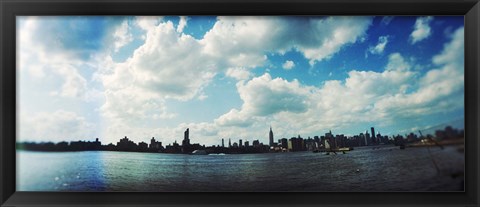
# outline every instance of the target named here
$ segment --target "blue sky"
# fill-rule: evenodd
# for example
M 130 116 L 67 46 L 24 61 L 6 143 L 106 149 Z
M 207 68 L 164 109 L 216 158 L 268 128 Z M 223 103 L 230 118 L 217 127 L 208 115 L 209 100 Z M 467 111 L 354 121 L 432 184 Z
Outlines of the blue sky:
M 73 16 L 69 17 L 17 17 L 17 67 L 18 141 L 51 141 L 92 140 L 97 137 L 104 143 L 115 143 L 125 135 L 137 142 L 148 141 L 152 136 L 166 144 L 181 140 L 185 129 L 190 127 L 192 143 L 220 144 L 222 138 L 268 141 L 268 127 L 273 126 L 275 138 L 322 135 L 331 129 L 334 134 L 354 135 L 375 127 L 376 131 L 386 135 L 403 134 L 462 119 L 464 115 L 464 53 L 463 16 L 337 17 L 218 17 L 211 16 L 166 17 L 115 17 Z

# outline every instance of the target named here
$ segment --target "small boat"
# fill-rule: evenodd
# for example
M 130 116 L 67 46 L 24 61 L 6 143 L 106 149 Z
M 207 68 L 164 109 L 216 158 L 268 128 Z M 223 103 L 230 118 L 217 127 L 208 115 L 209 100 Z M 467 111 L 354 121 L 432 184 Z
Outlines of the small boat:
M 195 155 L 207 155 L 207 152 L 204 150 L 195 150 L 190 154 Z

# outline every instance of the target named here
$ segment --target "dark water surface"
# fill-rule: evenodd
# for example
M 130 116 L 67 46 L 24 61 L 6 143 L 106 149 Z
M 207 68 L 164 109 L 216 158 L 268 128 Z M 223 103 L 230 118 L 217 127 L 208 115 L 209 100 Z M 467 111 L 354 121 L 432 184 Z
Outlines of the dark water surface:
M 401 150 L 393 146 L 383 146 L 378 149 L 370 147 L 357 148 L 345 154 L 329 155 L 307 152 L 227 155 L 191 155 L 151 153 L 93 151 L 83 152 L 39 152 L 17 151 L 17 191 L 195 191 L 463 191 L 464 154 L 457 151 L 457 147 L 448 147 L 443 150 L 439 148 L 430 148 L 432 157 L 426 148 L 409 148 Z M 438 173 L 433 161 L 434 160 L 440 170 Z

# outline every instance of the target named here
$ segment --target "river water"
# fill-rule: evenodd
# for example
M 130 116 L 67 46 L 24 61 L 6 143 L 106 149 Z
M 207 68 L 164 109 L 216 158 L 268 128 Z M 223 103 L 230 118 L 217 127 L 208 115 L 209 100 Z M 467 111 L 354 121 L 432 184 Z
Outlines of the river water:
M 195 155 L 96 151 L 74 152 L 43 152 L 17 151 L 17 171 L 16 186 L 18 191 L 151 191 L 159 192 L 174 191 L 264 191 L 270 192 L 285 191 L 312 191 L 316 192 L 333 191 L 349 192 L 354 191 L 463 191 L 464 175 L 464 153 L 458 152 L 456 147 L 430 148 L 430 154 L 427 148 L 409 148 L 402 150 L 393 146 L 383 146 L 379 147 L 360 147 L 345 154 L 331 154 L 306 152 L 222 155 Z

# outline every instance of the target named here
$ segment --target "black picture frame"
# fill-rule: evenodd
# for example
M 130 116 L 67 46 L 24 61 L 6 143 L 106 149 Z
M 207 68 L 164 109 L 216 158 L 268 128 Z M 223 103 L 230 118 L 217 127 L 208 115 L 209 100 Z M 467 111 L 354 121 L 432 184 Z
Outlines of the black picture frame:
M 305 0 L 135 0 L 0 0 L 0 62 L 1 66 L 0 73 L 1 82 L 0 93 L 0 202 L 2 206 L 370 206 L 374 205 L 383 206 L 479 206 L 479 141 L 479 104 L 480 78 L 479 74 L 480 22 L 480 3 L 476 0 Z M 15 192 L 15 158 L 16 80 L 15 75 L 16 53 L 15 37 L 16 25 L 15 17 L 19 15 L 187 15 L 465 15 L 465 153 L 466 157 L 465 192 L 385 193 L 341 193 L 337 192 L 327 193 L 211 193 L 118 193 L 110 192 L 88 193 L 40 192 Z

